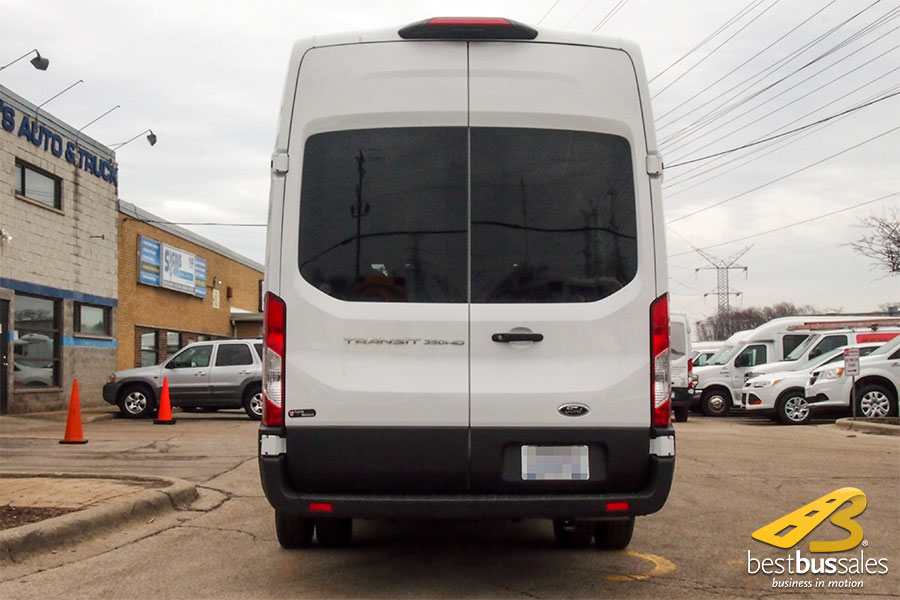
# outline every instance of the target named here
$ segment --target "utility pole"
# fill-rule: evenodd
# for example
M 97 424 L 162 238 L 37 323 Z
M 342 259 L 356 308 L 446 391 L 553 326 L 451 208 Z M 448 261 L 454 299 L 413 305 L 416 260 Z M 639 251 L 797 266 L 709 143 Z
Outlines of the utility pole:
M 740 296 L 741 292 L 732 292 L 729 283 L 729 270 L 742 270 L 747 274 L 747 267 L 735 264 L 753 246 L 749 246 L 724 259 L 718 258 L 700 249 L 695 248 L 696 252 L 708 261 L 711 266 L 707 267 L 702 267 L 695 269 L 695 273 L 701 270 L 710 270 L 715 269 L 717 273 L 718 324 L 715 336 L 719 339 L 726 337 L 723 329 L 728 322 L 730 314 L 730 295 Z

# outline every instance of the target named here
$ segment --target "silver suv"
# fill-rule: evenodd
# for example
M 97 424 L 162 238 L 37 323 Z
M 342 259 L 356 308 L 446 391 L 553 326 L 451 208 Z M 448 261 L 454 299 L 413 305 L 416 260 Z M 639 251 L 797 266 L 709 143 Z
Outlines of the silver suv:
M 232 408 L 243 408 L 251 419 L 260 420 L 262 412 L 261 375 L 262 340 L 246 340 L 225 339 L 189 344 L 162 364 L 119 371 L 110 376 L 103 388 L 104 401 L 117 405 L 125 418 L 141 418 L 151 416 L 157 409 L 164 379 L 168 380 L 171 406 L 176 407 L 209 410 Z

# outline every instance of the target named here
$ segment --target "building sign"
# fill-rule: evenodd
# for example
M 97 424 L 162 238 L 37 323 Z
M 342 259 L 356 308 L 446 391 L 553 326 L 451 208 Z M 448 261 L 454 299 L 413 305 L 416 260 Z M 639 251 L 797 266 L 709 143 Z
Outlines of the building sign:
M 118 166 L 109 159 L 99 156 L 88 150 L 79 146 L 76 142 L 66 140 L 63 136 L 25 114 L 18 115 L 13 107 L 0 100 L 0 128 L 19 137 L 23 137 L 35 146 L 40 148 L 58 158 L 63 158 L 71 164 L 98 177 L 103 180 L 117 186 L 118 182 Z
M 202 298 L 206 298 L 206 261 L 188 252 L 151 239 L 140 236 L 139 273 L 138 281 L 143 284 L 170 289 Z

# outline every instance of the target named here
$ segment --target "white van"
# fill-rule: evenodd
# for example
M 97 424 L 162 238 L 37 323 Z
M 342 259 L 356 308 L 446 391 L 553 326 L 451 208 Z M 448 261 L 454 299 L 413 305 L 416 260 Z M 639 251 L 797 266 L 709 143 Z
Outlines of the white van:
M 885 317 L 846 316 L 806 316 L 777 318 L 758 327 L 745 336 L 727 352 L 722 351 L 711 358 L 707 366 L 694 369 L 697 380 L 694 399 L 699 399 L 699 408 L 708 416 L 723 416 L 732 408 L 740 406 L 741 390 L 751 372 L 755 376 L 766 372 L 764 365 L 791 357 L 795 360 L 809 360 L 828 350 L 845 345 L 892 339 L 893 333 L 885 337 L 886 331 L 900 327 L 900 319 Z M 836 329 L 843 331 L 835 335 L 825 335 Z M 782 363 L 773 368 L 777 370 L 785 370 Z
M 431 19 L 399 29 L 310 39 L 296 44 L 289 66 L 272 165 L 265 285 L 264 413 L 259 436 L 259 462 L 264 492 L 274 508 L 277 539 L 286 548 L 309 546 L 314 532 L 320 545 L 341 546 L 351 542 L 353 518 L 550 518 L 561 546 L 626 547 L 636 516 L 660 510 L 668 496 L 674 469 L 674 431 L 671 427 L 666 256 L 658 158 L 644 70 L 637 47 L 616 39 L 540 31 L 503 19 Z
M 687 421 L 692 400 L 691 396 L 693 359 L 690 322 L 686 314 L 682 312 L 670 311 L 670 362 L 672 389 L 672 405 L 675 421 L 680 422 Z

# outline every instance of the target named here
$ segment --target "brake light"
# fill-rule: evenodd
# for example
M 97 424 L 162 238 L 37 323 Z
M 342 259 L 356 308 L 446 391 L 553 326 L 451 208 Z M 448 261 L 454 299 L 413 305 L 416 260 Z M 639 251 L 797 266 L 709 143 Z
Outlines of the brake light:
M 530 40 L 537 38 L 538 31 L 523 24 L 511 20 L 499 18 L 465 17 L 438 17 L 414 23 L 400 29 L 398 33 L 402 39 L 482 40 L 515 39 Z
M 263 373 L 262 378 L 264 398 L 262 422 L 265 426 L 280 427 L 284 426 L 284 369 L 286 310 L 285 303 L 277 296 L 268 291 L 265 296 L 264 315 L 264 334 Z
M 690 357 L 687 362 L 687 374 L 688 388 L 692 388 L 694 383 L 692 374 L 693 368 L 693 361 Z
M 670 345 L 668 303 L 667 293 L 654 300 L 651 307 L 651 427 L 666 427 L 670 425 L 670 404 L 671 386 L 669 368 L 669 349 Z

